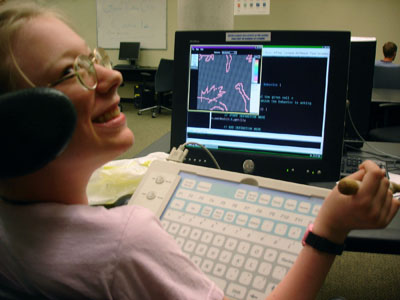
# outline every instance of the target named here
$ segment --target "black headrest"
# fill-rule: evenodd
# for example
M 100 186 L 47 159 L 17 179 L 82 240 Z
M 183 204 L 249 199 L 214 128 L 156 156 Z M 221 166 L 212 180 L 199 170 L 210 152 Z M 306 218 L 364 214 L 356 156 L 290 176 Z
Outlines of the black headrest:
M 71 138 L 76 126 L 76 122 L 77 118 L 75 109 L 72 103 L 66 95 L 56 89 L 48 88 L 31 88 L 8 93 L 0 96 L 0 178 L 4 178 L 25 175 L 38 170 L 54 159 L 64 150 Z

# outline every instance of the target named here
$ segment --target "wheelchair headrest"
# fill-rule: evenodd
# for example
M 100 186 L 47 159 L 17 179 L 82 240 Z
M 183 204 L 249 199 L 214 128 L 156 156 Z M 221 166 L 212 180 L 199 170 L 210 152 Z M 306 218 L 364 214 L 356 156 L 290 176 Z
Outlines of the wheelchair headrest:
M 40 169 L 53 160 L 65 149 L 71 138 L 76 126 L 76 122 L 77 118 L 75 109 L 68 97 L 58 90 L 50 88 L 31 88 L 0 95 L 0 178 L 7 178 L 25 175 L 31 173 Z

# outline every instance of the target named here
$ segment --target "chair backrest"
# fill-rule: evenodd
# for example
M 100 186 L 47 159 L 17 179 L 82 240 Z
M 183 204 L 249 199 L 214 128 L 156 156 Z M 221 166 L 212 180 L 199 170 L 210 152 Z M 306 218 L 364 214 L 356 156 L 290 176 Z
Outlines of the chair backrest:
M 164 92 L 171 91 L 173 90 L 174 66 L 174 60 L 166 59 L 161 59 L 155 76 L 155 91 L 158 92 Z
M 400 66 L 398 67 L 375 66 L 374 71 L 374 75 L 373 86 L 374 88 L 395 89 L 400 89 Z
M 67 96 L 59 91 L 52 88 L 30 88 L 0 95 L 0 139 L 2 143 L 0 149 L 0 178 L 4 178 L 25 175 L 38 170 L 57 157 L 65 149 L 71 138 L 76 126 L 77 117 L 75 109 L 72 103 Z

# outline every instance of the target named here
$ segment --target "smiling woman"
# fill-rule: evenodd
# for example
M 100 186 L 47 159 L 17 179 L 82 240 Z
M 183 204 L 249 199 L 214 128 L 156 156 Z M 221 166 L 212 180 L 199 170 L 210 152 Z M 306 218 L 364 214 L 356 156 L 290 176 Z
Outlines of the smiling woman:
M 36 87 L 51 87 L 60 91 L 68 97 L 75 109 L 77 118 L 75 129 L 68 144 L 60 155 L 41 168 L 26 175 L 6 176 L 0 180 L 0 297 L 44 298 L 133 299 L 175 299 L 182 294 L 199 295 L 195 298 L 223 299 L 222 292 L 193 265 L 180 251 L 179 247 L 162 228 L 154 215 L 145 209 L 133 206 L 120 207 L 109 209 L 88 206 L 86 188 L 90 177 L 97 168 L 120 155 L 133 145 L 134 137 L 126 122 L 126 118 L 119 108 L 120 97 L 116 91 L 122 82 L 122 74 L 111 69 L 107 54 L 101 49 L 90 50 L 85 41 L 65 23 L 60 15 L 34 3 L 21 4 L 21 1 L 12 1 L 0 6 L 0 64 L 1 94 Z M 198 282 L 197 286 L 188 290 L 192 282 Z
M 0 298 L 11 299 L 194 299 L 220 300 L 224 298 L 222 290 L 201 271 L 180 249 L 177 243 L 162 227 L 155 215 L 147 209 L 135 205 L 123 206 L 110 209 L 89 206 L 86 193 L 89 178 L 97 168 L 126 151 L 133 143 L 133 134 L 126 124 L 125 115 L 117 108 L 120 100 L 117 90 L 122 81 L 121 74 L 104 65 L 104 56 L 96 58 L 83 39 L 67 25 L 58 15 L 35 4 L 22 4 L 19 0 L 0 5 L 0 94 L 27 88 L 52 86 L 69 98 L 76 112 L 77 120 L 71 139 L 62 154 L 43 167 L 26 175 L 18 175 L 0 179 Z M 319 211 L 309 236 L 325 241 L 323 245 L 342 244 L 350 230 L 355 229 L 384 227 L 391 221 L 400 206 L 388 189 L 389 183 L 380 167 L 368 161 L 360 165 L 360 170 L 351 177 L 362 182 L 356 196 L 341 195 L 336 188 L 328 195 Z M 308 238 L 292 268 L 267 298 L 273 299 L 314 299 L 335 258 L 333 252 L 309 243 Z M 42 121 L 39 117 L 33 121 Z M 0 130 L 9 130 L 3 126 Z

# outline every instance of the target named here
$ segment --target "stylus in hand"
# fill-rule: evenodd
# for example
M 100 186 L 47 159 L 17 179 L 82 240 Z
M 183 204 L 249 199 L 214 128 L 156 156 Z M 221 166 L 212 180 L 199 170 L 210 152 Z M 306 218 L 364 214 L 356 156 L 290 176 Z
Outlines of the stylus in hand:
M 356 194 L 361 183 L 362 182 L 352 179 L 348 178 L 344 178 L 339 181 L 338 186 L 339 191 L 343 194 L 348 195 L 352 195 Z M 390 182 L 390 184 L 389 189 L 394 193 L 400 192 L 400 185 L 393 182 Z

